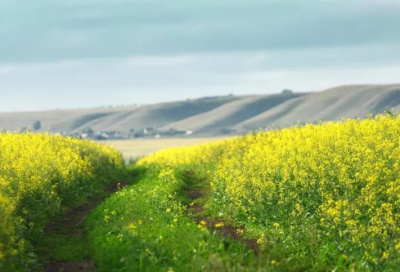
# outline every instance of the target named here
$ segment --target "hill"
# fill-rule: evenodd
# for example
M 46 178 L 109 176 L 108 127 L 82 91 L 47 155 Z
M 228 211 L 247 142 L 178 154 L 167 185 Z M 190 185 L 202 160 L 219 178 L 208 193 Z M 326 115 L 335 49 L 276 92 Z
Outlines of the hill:
M 245 131 L 267 126 L 274 125 L 282 127 L 293 125 L 299 122 L 308 123 L 312 123 L 320 120 L 325 121 L 332 121 L 339 120 L 343 118 L 362 118 L 371 113 L 379 113 L 389 109 L 400 110 L 400 85 L 368 85 L 360 86 L 343 86 L 330 89 L 320 92 L 312 93 L 285 102 L 272 109 L 262 113 L 239 124 L 234 127 L 237 131 Z
M 123 111 L 116 113 L 111 116 L 105 116 L 102 118 L 89 122 L 75 130 L 75 132 L 83 129 L 89 127 L 95 130 L 106 130 L 127 131 L 132 128 L 137 130 L 150 127 L 155 128 L 159 128 L 171 123 L 172 123 L 204 113 L 214 109 L 224 104 L 242 98 L 240 97 L 227 96 L 225 97 L 205 98 L 168 103 L 164 103 L 140 107 L 136 109 Z
M 26 127 L 31 127 L 35 121 L 41 121 L 41 125 L 43 129 L 50 128 L 50 131 L 55 131 L 59 130 L 64 131 L 70 131 L 74 127 L 79 126 L 90 120 L 98 118 L 101 116 L 111 115 L 126 109 L 127 108 L 115 107 L 101 108 L 80 109 L 58 110 L 43 111 L 29 112 L 4 112 L 0 113 L 0 128 L 14 131 Z
M 341 86 L 319 92 L 305 93 L 284 93 L 268 95 L 220 96 L 142 106 L 109 107 L 86 109 L 58 110 L 33 112 L 0 113 L 0 127 L 9 130 L 16 130 L 25 127 L 31 127 L 35 121 L 41 121 L 41 130 L 48 130 L 52 132 L 81 133 L 89 128 L 95 131 L 116 131 L 127 133 L 132 130 L 137 131 L 149 128 L 162 134 L 171 131 L 191 131 L 195 134 L 214 135 L 232 133 L 241 133 L 251 130 L 268 127 L 274 125 L 281 127 L 293 125 L 299 122 L 310 122 L 334 120 L 339 120 L 344 117 L 352 118 L 365 116 L 370 113 L 378 113 L 388 109 L 400 110 L 400 84 L 396 85 L 363 85 Z
M 289 100 L 302 96 L 302 94 L 290 94 L 283 94 L 265 95 L 242 97 L 242 98 L 223 105 L 210 111 L 183 120 L 175 123 L 173 123 L 161 128 L 161 130 L 167 130 L 173 128 L 184 131 L 191 130 L 201 133 L 211 133 L 227 131 L 236 125 L 273 108 Z

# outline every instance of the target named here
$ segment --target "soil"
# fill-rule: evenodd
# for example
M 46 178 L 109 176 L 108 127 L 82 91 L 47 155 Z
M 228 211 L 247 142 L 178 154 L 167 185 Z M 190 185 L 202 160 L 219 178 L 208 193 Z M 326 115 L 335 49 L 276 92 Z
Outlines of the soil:
M 259 249 L 258 245 L 255 239 L 244 239 L 241 233 L 245 233 L 245 229 L 242 227 L 236 227 L 226 221 L 222 220 L 217 220 L 213 219 L 209 216 L 198 215 L 205 211 L 204 204 L 198 203 L 194 203 L 196 204 L 186 206 L 188 213 L 193 215 L 197 223 L 199 223 L 202 221 L 206 222 L 207 229 L 216 230 L 222 237 L 229 237 L 235 240 L 247 245 L 247 247 L 255 252 L 258 255 Z M 189 199 L 194 200 L 200 199 L 205 197 L 205 192 L 200 188 L 196 189 L 189 189 L 185 191 Z M 194 171 L 188 171 L 184 173 L 189 176 L 196 174 Z
M 74 262 L 62 262 L 52 263 L 46 264 L 45 269 L 45 271 L 54 272 L 73 272 L 77 271 L 84 272 L 90 272 L 95 271 L 95 267 L 93 261 L 91 260 L 84 260 L 86 261 Z
M 67 212 L 60 221 L 50 223 L 46 226 L 45 231 L 46 235 L 49 235 L 53 233 L 61 234 L 67 236 L 84 236 L 84 230 L 81 224 L 85 219 L 87 215 L 105 199 L 105 196 L 85 203 Z M 96 271 L 93 260 L 82 260 L 84 261 L 72 262 L 51 261 L 43 264 L 44 270 L 46 272 L 92 272 Z M 108 193 L 113 193 L 129 184 L 126 182 L 119 181 L 111 183 L 103 190 Z
M 204 197 L 204 193 L 200 190 L 202 189 L 190 189 L 186 190 L 186 193 L 189 198 L 190 199 L 194 200 Z

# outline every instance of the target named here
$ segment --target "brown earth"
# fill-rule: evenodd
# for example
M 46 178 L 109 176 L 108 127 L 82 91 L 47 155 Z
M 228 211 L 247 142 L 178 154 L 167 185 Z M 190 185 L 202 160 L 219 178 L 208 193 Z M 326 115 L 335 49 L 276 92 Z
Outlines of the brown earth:
M 247 245 L 247 247 L 255 252 L 255 254 L 258 254 L 259 248 L 255 239 L 244 239 L 243 235 L 245 231 L 244 227 L 235 227 L 230 223 L 224 220 L 217 220 L 213 219 L 209 216 L 198 215 L 206 210 L 205 209 L 204 204 L 199 203 L 195 203 L 192 205 L 188 205 L 187 210 L 189 214 L 193 215 L 197 223 L 204 222 L 207 228 L 211 230 L 216 230 L 222 237 L 231 238 L 242 243 Z M 194 200 L 200 199 L 205 197 L 206 195 L 203 189 L 200 188 L 196 189 L 189 189 L 185 191 L 189 199 Z M 196 173 L 193 171 L 186 171 L 185 174 L 190 177 Z
M 84 260 L 86 261 L 74 262 L 59 262 L 46 264 L 45 269 L 46 272 L 91 272 L 96 271 L 95 268 L 94 264 L 92 260 Z
M 84 236 L 84 230 L 81 224 L 89 213 L 103 201 L 105 200 L 105 197 L 101 198 L 95 199 L 81 205 L 67 212 L 59 222 L 52 222 L 47 225 L 45 229 L 45 234 L 50 236 L 53 232 L 67 236 Z M 93 260 L 84 260 L 76 262 L 71 262 L 51 261 L 43 263 L 45 272 L 92 272 L 96 271 Z M 118 181 L 110 184 L 103 191 L 111 194 L 128 185 L 127 182 Z

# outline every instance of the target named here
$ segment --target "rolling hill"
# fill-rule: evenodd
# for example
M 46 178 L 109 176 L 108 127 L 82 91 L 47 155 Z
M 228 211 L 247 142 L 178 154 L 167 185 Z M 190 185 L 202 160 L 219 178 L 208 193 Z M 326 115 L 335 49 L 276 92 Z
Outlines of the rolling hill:
M 210 133 L 218 131 L 227 130 L 251 118 L 269 110 L 281 104 L 294 98 L 301 97 L 303 94 L 276 94 L 274 95 L 266 95 L 242 97 L 242 98 L 223 105 L 210 111 L 191 117 L 175 123 L 173 123 L 161 128 L 161 130 L 167 130 L 173 128 L 185 131 L 190 130 L 203 133 Z
M 42 129 L 57 132 L 78 133 L 90 128 L 96 131 L 117 131 L 126 132 L 132 129 L 137 130 L 151 127 L 161 131 L 167 131 L 173 129 L 181 131 L 192 131 L 196 134 L 214 135 L 235 132 L 240 133 L 273 125 L 283 127 L 293 125 L 299 122 L 310 122 L 334 120 L 339 120 L 344 117 L 363 117 L 370 113 L 378 113 L 388 109 L 400 110 L 400 84 L 396 85 L 364 85 L 342 86 L 333 88 L 319 92 L 305 93 L 284 93 L 267 95 L 228 96 L 212 97 L 142 106 L 108 107 L 87 109 L 59 110 L 31 112 L 0 113 L 0 127 L 9 130 L 15 130 L 30 126 L 36 121 L 41 121 Z
M 318 121 L 335 121 L 344 118 L 362 118 L 371 113 L 377 113 L 392 109 L 396 110 L 400 110 L 400 85 L 386 85 L 382 86 L 372 85 L 364 86 L 343 86 L 330 89 L 320 92 L 313 93 L 287 101 L 268 111 L 262 113 L 234 126 L 237 131 L 245 131 L 267 126 L 272 125 L 283 127 L 293 125 L 298 122 L 311 123 Z

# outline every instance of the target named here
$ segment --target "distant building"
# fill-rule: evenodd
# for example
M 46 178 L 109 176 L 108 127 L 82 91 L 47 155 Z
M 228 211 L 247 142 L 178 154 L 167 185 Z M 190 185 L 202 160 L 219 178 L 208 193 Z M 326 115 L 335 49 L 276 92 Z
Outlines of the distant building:
M 135 138 L 143 137 L 148 134 L 148 133 L 147 129 L 141 129 L 137 131 L 136 132 L 134 135 Z
M 148 127 L 144 130 L 146 130 L 146 133 L 151 133 L 155 132 L 156 129 L 153 127 Z
M 99 140 L 105 140 L 109 139 L 109 137 L 107 133 L 101 133 L 103 134 L 96 135 L 94 138 L 94 139 Z
M 282 94 L 293 94 L 293 91 L 289 89 L 284 89 L 282 92 Z

